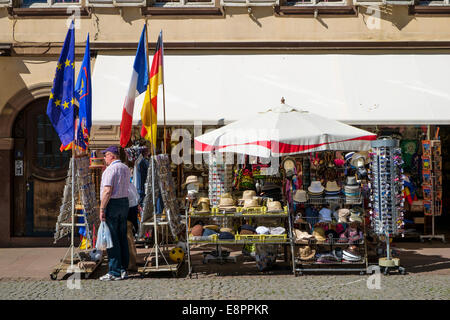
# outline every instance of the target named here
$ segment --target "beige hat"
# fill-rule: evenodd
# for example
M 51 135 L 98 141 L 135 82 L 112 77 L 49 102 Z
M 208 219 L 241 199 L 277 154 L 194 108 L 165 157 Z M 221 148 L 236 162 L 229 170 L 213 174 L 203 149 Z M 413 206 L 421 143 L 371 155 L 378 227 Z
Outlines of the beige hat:
M 235 203 L 234 199 L 230 198 L 227 198 L 221 197 L 219 201 L 219 207 L 231 207 L 235 205 Z
M 280 211 L 284 210 L 283 209 L 280 202 L 278 201 L 271 201 L 267 203 L 267 212 Z
M 293 200 L 296 202 L 302 203 L 303 202 L 307 202 L 308 198 L 308 196 L 305 190 L 299 190 L 301 189 L 297 190 L 296 190 L 293 197 Z
M 196 212 L 210 212 L 210 202 L 209 198 L 203 197 L 198 200 L 197 208 Z
M 348 218 L 350 215 L 350 210 L 345 208 L 343 208 L 338 210 L 338 222 L 341 223 L 348 223 Z
M 299 250 L 299 255 L 301 260 L 310 260 L 315 256 L 316 252 L 317 251 L 310 248 L 312 247 L 308 246 L 304 246 L 306 247 L 300 247 Z
M 234 234 L 235 234 L 234 230 L 230 228 L 220 228 L 220 232 L 228 232 Z
M 325 191 L 334 192 L 339 191 L 341 190 L 339 186 L 338 186 L 336 181 L 328 181 L 326 185 Z
M 199 180 L 198 180 L 197 176 L 188 176 L 185 183 L 183 184 L 183 188 L 184 187 L 188 184 L 194 183 L 199 184 Z
M 324 191 L 324 187 L 322 185 L 320 181 L 312 181 L 310 186 L 308 188 L 308 192 L 312 194 L 320 194 Z
M 219 201 L 219 205 L 218 206 L 219 210 L 226 210 L 230 211 L 233 210 L 235 211 L 237 207 L 235 205 L 235 200 L 231 198 L 225 197 L 221 197 Z
M 299 241 L 306 240 L 314 238 L 314 236 L 310 235 L 308 232 L 302 231 L 298 229 L 294 229 L 294 233 L 295 241 Z
M 258 207 L 259 205 L 258 206 L 258 201 L 255 199 L 246 199 L 244 202 L 244 206 L 242 207 L 247 208 Z
M 253 190 L 247 190 L 243 192 L 243 196 L 241 200 L 249 200 L 254 199 L 252 198 L 256 196 L 256 192 Z

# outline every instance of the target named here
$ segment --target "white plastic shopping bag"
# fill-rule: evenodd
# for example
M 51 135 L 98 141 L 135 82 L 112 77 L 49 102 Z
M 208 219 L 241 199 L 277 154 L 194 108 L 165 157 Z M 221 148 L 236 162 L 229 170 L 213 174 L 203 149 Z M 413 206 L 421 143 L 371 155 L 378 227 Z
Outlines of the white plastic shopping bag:
M 100 225 L 98 230 L 97 237 L 96 248 L 102 250 L 104 250 L 109 249 L 113 247 L 113 244 L 111 236 L 110 231 L 106 223 L 107 222 L 102 221 Z

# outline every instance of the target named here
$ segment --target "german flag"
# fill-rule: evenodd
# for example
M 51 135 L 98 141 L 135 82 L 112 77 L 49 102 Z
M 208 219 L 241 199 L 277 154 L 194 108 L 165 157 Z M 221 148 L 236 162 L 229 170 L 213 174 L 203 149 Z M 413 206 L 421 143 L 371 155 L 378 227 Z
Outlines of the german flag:
M 156 149 L 157 125 L 157 98 L 159 85 L 163 84 L 163 52 L 162 31 L 161 31 L 158 38 L 155 51 L 152 62 L 150 73 L 150 80 L 147 89 L 143 106 L 141 110 L 141 119 L 142 123 L 141 132 L 141 136 L 152 143 Z

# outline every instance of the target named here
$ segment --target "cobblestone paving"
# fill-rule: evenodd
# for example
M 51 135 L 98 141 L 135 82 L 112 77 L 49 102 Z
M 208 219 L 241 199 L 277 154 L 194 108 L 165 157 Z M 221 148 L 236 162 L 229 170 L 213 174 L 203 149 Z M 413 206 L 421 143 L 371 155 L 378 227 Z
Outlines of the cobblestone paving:
M 81 280 L 81 289 L 68 289 L 66 280 L 51 281 L 21 280 L 0 280 L 0 299 L 31 299 L 36 300 L 45 299 L 130 299 L 134 300 L 149 299 L 167 299 L 171 300 L 182 299 L 200 299 L 217 300 L 236 299 L 240 300 L 253 299 L 271 300 L 308 299 L 391 299 L 395 300 L 434 299 L 450 299 L 450 275 L 393 275 L 387 276 L 381 275 L 381 290 L 367 288 L 368 275 L 307 275 L 296 277 L 290 275 L 207 277 L 191 278 L 131 278 L 127 280 L 107 282 L 91 279 Z

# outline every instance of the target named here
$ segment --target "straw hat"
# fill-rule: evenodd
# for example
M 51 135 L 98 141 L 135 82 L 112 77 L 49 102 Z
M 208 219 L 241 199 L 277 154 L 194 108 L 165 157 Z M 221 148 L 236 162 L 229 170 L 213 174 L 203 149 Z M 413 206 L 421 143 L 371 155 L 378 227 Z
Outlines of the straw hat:
M 299 241 L 306 240 L 313 238 L 315 237 L 307 232 L 305 232 L 298 229 L 294 229 L 294 231 L 295 241 Z
M 231 198 L 221 197 L 219 201 L 219 209 L 227 209 L 236 208 L 234 199 Z
M 267 212 L 270 212 L 279 211 L 283 210 L 280 202 L 278 201 L 272 201 L 267 203 Z
M 300 247 L 299 250 L 299 258 L 302 260 L 310 260 L 315 256 L 316 252 L 317 251 L 313 249 L 312 250 L 310 246 L 306 246 L 304 247 Z
M 197 176 L 189 176 L 186 178 L 186 182 L 183 184 L 183 188 L 184 187 L 188 184 L 194 183 L 199 184 L 199 180 L 198 180 Z
M 209 198 L 203 197 L 201 197 L 198 202 L 197 207 L 197 212 L 210 212 L 210 202 Z
M 336 181 L 328 181 L 325 188 L 325 191 L 334 192 L 340 191 L 340 187 L 338 186 Z
M 315 227 L 312 234 L 315 238 L 316 240 L 320 241 L 324 241 L 326 240 L 325 233 L 324 229 L 321 227 Z
M 259 206 L 258 203 L 257 199 L 246 199 L 244 202 L 244 203 L 243 207 L 246 208 L 258 207 Z
M 320 181 L 312 181 L 310 186 L 308 187 L 308 191 L 312 194 L 320 194 L 324 191 L 324 187 L 322 185 Z
M 241 200 L 249 200 L 254 199 L 252 198 L 256 196 L 256 192 L 253 190 L 247 190 L 243 192 L 243 196 L 242 199 L 238 199 Z
M 350 215 L 350 210 L 345 208 L 343 208 L 338 210 L 338 222 L 341 223 L 348 223 L 348 218 Z
M 293 199 L 295 202 L 304 203 L 302 202 L 307 202 L 308 198 L 308 196 L 305 190 L 296 190 L 294 194 Z

